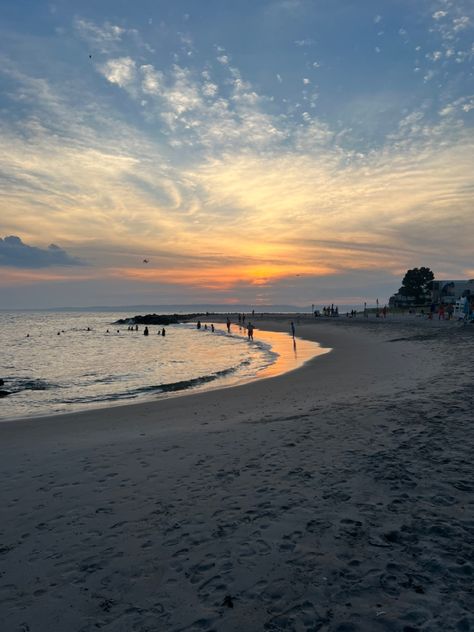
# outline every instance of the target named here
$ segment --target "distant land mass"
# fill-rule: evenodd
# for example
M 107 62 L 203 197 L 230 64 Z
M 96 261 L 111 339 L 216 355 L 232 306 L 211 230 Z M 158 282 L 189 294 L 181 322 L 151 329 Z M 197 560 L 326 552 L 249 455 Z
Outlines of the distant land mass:
M 267 312 L 300 313 L 311 313 L 312 306 L 281 305 L 215 304 L 150 304 L 148 305 L 143 304 L 139 305 L 93 306 L 77 307 L 79 306 L 71 306 L 44 308 L 0 309 L 4 312 L 21 311 L 64 312 L 134 312 L 138 313 L 142 312 L 168 313 L 172 314 L 217 312 L 218 313 L 252 312 L 253 309 L 257 313 Z

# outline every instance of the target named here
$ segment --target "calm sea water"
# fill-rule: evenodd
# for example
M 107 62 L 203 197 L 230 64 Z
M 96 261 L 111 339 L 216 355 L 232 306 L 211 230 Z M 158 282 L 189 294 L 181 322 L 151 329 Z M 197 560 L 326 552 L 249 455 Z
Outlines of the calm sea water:
M 125 403 L 187 389 L 201 389 L 220 384 L 224 385 L 254 377 L 259 372 L 275 362 L 276 355 L 268 344 L 258 341 L 251 343 L 234 328 L 235 334 L 228 335 L 222 326 L 214 333 L 202 329 L 198 331 L 193 323 L 166 326 L 166 336 L 157 335 L 159 328 L 151 325 L 149 337 L 143 335 L 143 326 L 136 332 L 127 331 L 127 326 L 111 324 L 118 319 L 131 316 L 123 313 L 3 312 L 0 316 L 0 377 L 6 382 L 0 389 L 12 392 L 8 396 L 0 399 L 0 419 L 40 415 L 92 408 L 118 403 Z

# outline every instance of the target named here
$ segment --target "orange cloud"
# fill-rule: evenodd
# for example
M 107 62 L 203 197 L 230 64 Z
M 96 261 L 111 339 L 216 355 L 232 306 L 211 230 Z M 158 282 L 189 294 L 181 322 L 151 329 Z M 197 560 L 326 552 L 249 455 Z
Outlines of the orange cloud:
M 231 289 L 241 284 L 246 284 L 254 286 L 266 286 L 277 280 L 299 276 L 320 276 L 335 273 L 334 268 L 327 266 L 303 265 L 282 263 L 278 264 L 257 264 L 253 262 L 251 264 L 225 265 L 216 265 L 208 267 L 188 268 L 179 270 L 173 269 L 161 269 L 115 268 L 108 271 L 111 277 L 133 279 L 143 283 L 158 283 L 198 287 L 203 289 L 222 290 Z

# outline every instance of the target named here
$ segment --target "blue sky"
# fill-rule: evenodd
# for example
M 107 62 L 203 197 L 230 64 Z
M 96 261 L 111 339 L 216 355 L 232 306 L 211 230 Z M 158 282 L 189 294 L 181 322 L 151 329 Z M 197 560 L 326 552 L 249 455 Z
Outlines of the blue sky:
M 471 242 L 473 231 L 474 4 L 463 0 L 362 2 L 285 0 L 261 2 L 234 1 L 178 2 L 3 2 L 0 10 L 2 47 L 0 68 L 2 124 L 0 238 L 18 236 L 23 247 L 0 256 L 0 294 L 5 307 L 86 304 L 100 303 L 177 302 L 315 303 L 339 300 L 344 303 L 389 298 L 408 267 L 429 265 L 440 278 L 474 277 Z M 51 256 L 51 243 L 60 247 L 62 256 Z M 32 253 L 47 253 L 35 262 Z

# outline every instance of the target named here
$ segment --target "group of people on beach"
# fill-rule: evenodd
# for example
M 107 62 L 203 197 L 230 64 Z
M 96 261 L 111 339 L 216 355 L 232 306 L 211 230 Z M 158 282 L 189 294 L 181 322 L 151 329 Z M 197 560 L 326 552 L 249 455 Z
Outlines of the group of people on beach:
M 196 323 L 196 328 L 199 330 L 210 330 L 213 334 L 215 331 L 215 327 L 212 323 L 208 325 L 207 323 L 202 324 L 199 319 Z M 248 339 L 253 341 L 255 327 L 252 323 L 248 322 L 246 326 Z M 127 331 L 139 332 L 138 324 L 127 326 Z M 226 320 L 226 328 L 228 333 L 231 333 L 231 321 L 228 317 Z M 166 330 L 164 327 L 157 330 L 157 335 L 166 336 Z M 241 317 L 239 314 L 239 329 L 243 328 L 241 323 L 245 322 L 245 313 Z M 150 336 L 150 331 L 147 325 L 143 331 L 143 336 Z M 110 329 L 106 329 L 106 334 L 110 333 Z M 87 331 L 92 331 L 89 327 Z M 119 329 L 116 333 L 120 333 Z M 59 331 L 57 335 L 61 335 Z
M 437 313 L 438 316 L 438 320 L 452 320 L 455 316 L 457 311 L 457 319 L 467 322 L 474 318 L 474 300 L 472 300 L 468 297 L 463 297 L 456 308 L 453 303 L 448 303 L 446 304 L 442 302 L 438 304 L 432 302 L 430 305 L 428 317 L 432 321 L 435 317 Z
M 338 317 L 339 315 L 339 309 L 337 305 L 331 304 L 331 306 L 325 306 L 322 308 L 322 312 L 323 316 L 328 317 Z
M 430 308 L 428 319 L 432 320 L 437 311 L 438 316 L 438 320 L 451 320 L 454 315 L 454 305 L 451 303 L 445 305 L 442 302 L 438 307 L 435 303 L 431 303 Z
M 255 327 L 249 320 L 245 326 L 246 319 L 246 315 L 244 313 L 240 314 L 239 312 L 238 317 L 238 324 L 240 332 L 242 328 L 247 329 L 247 335 L 248 339 L 253 341 L 254 337 L 254 333 Z M 230 320 L 231 319 L 227 318 L 227 329 L 230 334 Z M 252 311 L 252 315 L 254 315 L 255 311 Z
M 445 306 L 443 302 L 437 307 L 435 303 L 431 303 L 430 308 L 429 315 L 429 319 L 432 320 L 437 311 L 438 315 L 438 320 L 451 320 L 454 315 L 454 305 L 451 303 Z
M 253 341 L 255 326 L 250 322 L 248 322 L 246 326 L 248 339 Z M 244 325 L 245 321 L 245 314 L 239 314 L 238 316 L 239 330 L 241 330 Z M 228 316 L 226 319 L 226 327 L 227 333 L 231 334 L 231 330 L 232 322 Z M 196 324 L 196 328 L 199 330 L 201 329 L 208 330 L 208 325 L 205 323 L 204 327 L 199 319 Z M 215 330 L 214 324 L 210 324 L 209 328 L 213 333 Z
M 248 339 L 252 341 L 254 340 L 254 336 L 255 326 L 248 319 L 246 324 L 246 314 L 238 314 L 238 321 L 239 331 L 242 331 L 242 328 L 246 329 Z M 228 316 L 225 322 L 227 333 L 231 333 L 232 322 Z M 208 325 L 206 324 L 202 327 L 201 321 L 197 320 L 196 327 L 198 329 L 204 328 L 206 330 L 208 329 Z M 214 332 L 215 328 L 212 323 L 210 326 L 211 331 Z

